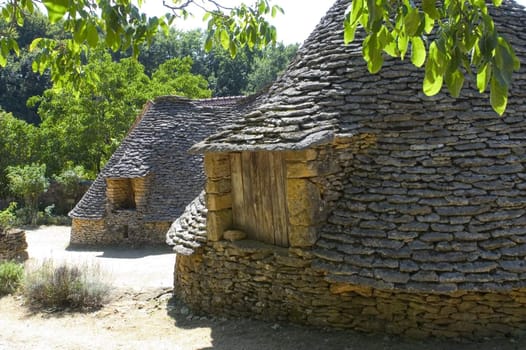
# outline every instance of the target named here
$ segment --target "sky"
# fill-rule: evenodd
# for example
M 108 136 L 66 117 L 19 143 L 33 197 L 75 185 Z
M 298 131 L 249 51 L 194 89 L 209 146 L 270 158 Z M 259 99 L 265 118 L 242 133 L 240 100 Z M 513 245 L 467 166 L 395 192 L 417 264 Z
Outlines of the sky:
M 280 14 L 271 20 L 272 24 L 277 27 L 278 35 L 278 41 L 282 41 L 286 44 L 298 43 L 302 43 L 308 36 L 334 2 L 333 0 L 275 0 L 271 3 L 279 4 L 285 12 L 285 14 Z M 154 15 L 161 15 L 167 11 L 163 9 L 161 0 L 144 0 L 143 10 L 149 14 Z M 188 30 L 206 26 L 202 20 L 202 13 L 192 18 L 188 19 L 184 22 L 179 21 L 176 27 L 184 30 Z M 243 2 L 234 0 L 221 0 L 220 3 L 225 4 L 237 4 Z M 245 3 L 252 4 L 252 0 L 245 0 Z
M 280 14 L 270 22 L 277 27 L 278 37 L 278 41 L 282 41 L 286 44 L 301 43 L 306 39 L 330 7 L 334 4 L 335 0 L 273 0 L 272 3 L 279 4 L 284 10 L 286 14 Z M 145 0 L 143 10 L 152 15 L 160 15 L 166 12 L 162 5 L 162 0 Z M 188 19 L 184 22 L 179 21 L 179 23 L 176 27 L 184 30 L 188 30 L 206 26 L 202 20 L 202 13 L 192 18 Z M 220 0 L 219 3 L 229 5 L 242 3 L 242 0 Z M 521 4 L 526 6 L 526 0 L 516 0 Z M 251 4 L 253 0 L 245 0 L 245 3 Z

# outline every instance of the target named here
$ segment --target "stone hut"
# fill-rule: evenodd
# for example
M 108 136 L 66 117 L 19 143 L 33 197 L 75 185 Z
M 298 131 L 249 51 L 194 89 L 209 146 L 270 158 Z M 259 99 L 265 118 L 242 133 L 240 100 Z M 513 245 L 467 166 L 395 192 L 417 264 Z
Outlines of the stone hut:
M 444 93 L 429 98 L 422 93 L 423 72 L 406 61 L 387 59 L 380 74 L 370 75 L 361 56 L 360 42 L 343 45 L 342 23 L 349 0 L 338 0 L 300 49 L 298 55 L 269 91 L 251 104 L 241 120 L 193 147 L 193 151 L 205 154 L 206 196 L 199 196 L 173 225 L 166 238 L 178 254 L 175 267 L 175 294 L 199 312 L 277 320 L 420 337 L 467 337 L 515 334 L 526 330 L 526 75 L 524 65 L 515 77 L 506 114 L 499 118 L 491 109 L 488 95 L 480 95 L 470 82 L 457 100 Z M 514 46 L 520 60 L 526 63 L 526 14 L 523 7 L 506 0 L 500 8 L 492 10 L 498 28 Z
M 217 128 L 232 121 L 232 107 L 238 106 L 239 98 L 230 98 L 193 100 L 172 96 L 165 96 L 147 104 L 130 132 L 108 162 L 84 196 L 69 214 L 72 218 L 71 244 L 82 244 L 86 245 L 109 244 L 139 245 L 144 244 L 165 244 L 165 235 L 172 222 L 182 213 L 184 208 L 202 189 L 204 182 L 201 156 L 191 156 L 187 152 L 191 145 L 215 132 Z

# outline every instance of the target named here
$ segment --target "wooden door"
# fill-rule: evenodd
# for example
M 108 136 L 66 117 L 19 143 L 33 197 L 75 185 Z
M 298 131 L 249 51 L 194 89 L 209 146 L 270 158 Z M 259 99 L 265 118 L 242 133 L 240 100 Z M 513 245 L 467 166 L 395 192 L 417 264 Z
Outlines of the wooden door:
M 235 228 L 245 231 L 250 239 L 284 247 L 289 247 L 285 179 L 286 175 L 284 167 L 283 157 L 280 152 L 243 152 L 231 155 L 233 211 L 233 222 Z

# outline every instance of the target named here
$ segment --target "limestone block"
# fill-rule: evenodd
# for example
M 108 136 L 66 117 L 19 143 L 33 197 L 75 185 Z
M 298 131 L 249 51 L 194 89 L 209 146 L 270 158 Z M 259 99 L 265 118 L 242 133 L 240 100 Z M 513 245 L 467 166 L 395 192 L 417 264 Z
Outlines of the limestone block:
M 228 193 L 224 194 L 207 194 L 207 205 L 208 209 L 212 211 L 216 211 L 224 209 L 232 208 L 232 198 L 231 193 Z
M 209 241 L 218 241 L 222 239 L 223 233 L 225 230 L 232 226 L 232 209 L 225 209 L 218 211 L 209 211 L 207 219 L 207 237 Z
M 371 287 L 355 285 L 343 283 L 334 283 L 330 285 L 330 292 L 333 294 L 341 294 L 346 293 L 353 292 L 362 296 L 366 296 L 367 297 L 372 296 L 373 292 L 372 288 Z
M 321 197 L 318 187 L 310 181 L 303 179 L 287 179 L 287 206 L 289 214 L 289 224 L 294 225 L 309 226 L 317 223 L 320 221 L 322 212 L 323 211 Z
M 335 159 L 328 158 L 324 160 L 316 160 L 305 162 L 287 162 L 286 167 L 287 178 L 310 178 L 325 175 L 336 173 L 340 170 L 339 165 Z
M 289 243 L 291 247 L 308 247 L 313 246 L 316 242 L 319 236 L 316 227 L 309 226 L 305 226 L 289 225 Z
M 206 193 L 211 194 L 222 194 L 231 192 L 232 187 L 231 180 L 229 179 L 222 179 L 216 180 L 208 179 L 207 183 L 206 184 Z
M 204 157 L 204 163 L 205 173 L 208 178 L 215 179 L 226 178 L 230 177 L 231 170 L 230 169 L 230 157 L 228 153 L 206 153 Z
M 307 150 L 295 151 L 288 151 L 284 152 L 284 159 L 288 161 L 309 161 L 314 160 L 318 157 L 318 152 L 314 149 L 305 149 Z
M 237 241 L 242 240 L 247 238 L 247 233 L 243 232 L 245 231 L 237 230 L 228 230 L 223 233 L 223 239 L 233 242 L 233 241 Z
M 319 172 L 319 162 L 288 162 L 286 166 L 287 178 L 307 178 L 314 177 L 318 176 Z

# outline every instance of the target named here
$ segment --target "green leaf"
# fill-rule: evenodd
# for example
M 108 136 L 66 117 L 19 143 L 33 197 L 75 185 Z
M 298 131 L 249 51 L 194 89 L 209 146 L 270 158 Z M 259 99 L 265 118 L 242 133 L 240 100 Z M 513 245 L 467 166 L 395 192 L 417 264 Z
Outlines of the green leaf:
M 31 43 L 29 47 L 29 50 L 30 52 L 35 50 L 35 48 L 37 48 L 39 44 L 42 40 L 42 38 L 38 38 L 34 39 Z
M 420 15 L 417 9 L 411 9 L 404 19 L 404 22 L 406 30 L 406 34 L 410 37 L 414 36 L 417 32 L 421 22 L 420 21 Z
M 210 34 L 206 39 L 204 47 L 205 51 L 210 52 L 212 50 L 213 44 L 212 36 Z
M 357 26 L 356 24 L 350 24 L 350 23 L 347 19 L 344 23 L 344 42 L 346 45 L 354 40 L 355 36 L 355 33 Z
M 381 68 L 383 64 L 384 60 L 382 54 L 382 49 L 378 46 L 377 36 L 371 35 L 364 40 L 363 45 L 363 56 L 367 63 L 369 72 L 373 74 L 377 73 Z
M 229 47 L 229 51 L 232 58 L 235 58 L 237 54 L 237 48 L 236 44 L 232 41 L 231 43 L 230 41 Z
M 417 67 L 421 67 L 425 62 L 427 53 L 426 52 L 425 44 L 424 44 L 423 40 L 419 37 L 413 37 L 411 40 L 412 45 L 411 48 L 411 60 L 413 64 Z
M 220 42 L 223 48 L 223 49 L 228 50 L 230 45 L 230 39 L 228 34 L 226 30 L 221 30 L 220 33 Z
M 352 3 L 351 8 L 349 21 L 351 25 L 356 25 L 364 10 L 364 0 L 353 0 Z
M 425 13 L 431 18 L 434 20 L 439 20 L 440 18 L 440 14 L 437 9 L 436 4 L 436 0 L 422 0 L 422 8 Z
M 430 34 L 431 33 L 433 29 L 435 24 L 435 20 L 433 19 L 426 13 L 425 16 L 424 30 L 426 34 Z
M 20 49 L 18 43 L 14 38 L 10 38 L 9 41 L 10 41 L 9 45 L 10 47 L 15 53 L 18 57 L 20 54 Z
M 47 10 L 49 19 L 51 23 L 55 23 L 59 21 L 64 16 L 68 9 L 69 1 L 67 0 L 44 0 L 43 3 Z
M 435 62 L 434 58 L 430 55 L 426 64 L 425 69 L 425 73 L 423 85 L 423 89 L 424 93 L 428 96 L 432 96 L 437 94 L 441 90 L 443 83 L 443 75 L 438 71 L 436 62 Z
M 493 4 L 497 7 L 501 6 L 503 0 L 493 0 Z
M 446 73 L 445 78 L 446 84 L 450 93 L 453 97 L 458 98 L 460 94 L 460 92 L 464 83 L 464 76 L 461 71 L 457 69 L 451 73 Z
M 478 74 L 477 75 L 477 87 L 480 93 L 482 93 L 485 91 L 490 80 L 491 75 L 492 71 L 491 65 L 487 64 L 485 64 L 483 68 L 479 70 Z
M 407 53 L 409 41 L 409 37 L 403 33 L 400 33 L 399 37 L 398 38 L 398 51 L 399 49 L 401 59 L 404 59 L 406 53 Z
M 499 84 L 498 80 L 493 76 L 491 80 L 490 95 L 490 99 L 491 105 L 495 112 L 502 116 L 505 111 L 507 105 L 508 97 L 508 89 Z
M 0 67 L 5 67 L 7 63 L 7 56 L 2 53 L 4 52 L 0 52 Z
M 91 23 L 87 25 L 87 41 L 90 47 L 96 47 L 98 43 L 99 37 L 98 32 L 96 26 Z

